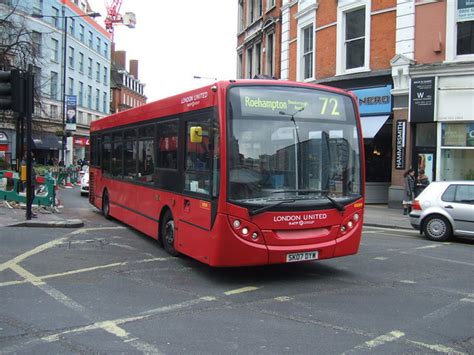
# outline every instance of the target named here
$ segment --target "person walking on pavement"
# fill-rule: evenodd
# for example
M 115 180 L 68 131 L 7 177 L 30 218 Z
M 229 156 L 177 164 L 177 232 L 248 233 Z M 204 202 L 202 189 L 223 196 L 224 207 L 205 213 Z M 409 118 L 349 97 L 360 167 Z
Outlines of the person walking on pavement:
M 403 204 L 404 210 L 403 214 L 406 215 L 411 212 L 411 209 L 412 201 L 415 197 L 415 171 L 412 167 L 409 170 L 404 173 L 405 182 L 404 197 L 402 202 Z
M 416 185 L 416 190 L 418 196 L 427 186 L 428 186 L 430 182 L 428 177 L 425 173 L 424 169 L 419 169 L 418 173 L 419 173 L 417 178 Z

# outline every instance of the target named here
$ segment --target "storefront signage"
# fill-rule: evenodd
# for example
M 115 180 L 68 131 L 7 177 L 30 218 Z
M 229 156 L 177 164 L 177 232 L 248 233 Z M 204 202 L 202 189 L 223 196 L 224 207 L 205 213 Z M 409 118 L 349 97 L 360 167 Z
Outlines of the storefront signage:
M 474 20 L 474 0 L 458 0 L 457 13 L 458 17 L 458 21 L 469 21 Z
M 77 97 L 74 95 L 67 95 L 66 98 L 66 130 L 71 131 L 75 131 L 76 129 L 76 124 L 77 102 Z
M 89 138 L 83 137 L 74 137 L 74 145 L 87 146 L 91 145 L 90 144 L 90 142 Z
M 411 96 L 410 117 L 410 121 L 418 123 L 423 122 L 433 122 L 434 118 L 434 105 L 435 93 L 434 89 L 435 83 L 435 77 L 425 77 L 423 78 L 416 78 L 412 79 L 411 84 Z
M 392 109 L 391 93 L 392 85 L 386 85 L 388 86 L 381 87 L 353 90 L 352 91 L 357 97 L 359 105 L 359 110 L 361 115 L 384 114 L 390 114 Z
M 401 121 L 397 121 L 396 128 L 396 141 L 395 164 L 395 169 L 405 169 L 405 162 L 406 140 L 406 127 L 407 121 L 403 120 L 399 120 Z

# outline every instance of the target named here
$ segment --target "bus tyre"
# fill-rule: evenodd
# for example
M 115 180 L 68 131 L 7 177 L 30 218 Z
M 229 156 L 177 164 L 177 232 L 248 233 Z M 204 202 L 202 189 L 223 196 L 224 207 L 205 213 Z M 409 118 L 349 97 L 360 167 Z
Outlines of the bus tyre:
M 105 218 L 107 219 L 111 219 L 110 213 L 110 209 L 109 200 L 107 192 L 104 195 L 102 203 L 102 212 Z
M 446 241 L 450 239 L 452 235 L 452 228 L 448 220 L 444 217 L 440 215 L 431 215 L 433 216 L 428 216 L 423 224 L 423 230 L 426 238 L 433 241 Z
M 161 229 L 160 238 L 164 248 L 167 253 L 173 256 L 179 255 L 174 246 L 175 242 L 175 229 L 174 220 L 172 215 L 170 211 L 167 211 L 163 217 L 161 225 Z

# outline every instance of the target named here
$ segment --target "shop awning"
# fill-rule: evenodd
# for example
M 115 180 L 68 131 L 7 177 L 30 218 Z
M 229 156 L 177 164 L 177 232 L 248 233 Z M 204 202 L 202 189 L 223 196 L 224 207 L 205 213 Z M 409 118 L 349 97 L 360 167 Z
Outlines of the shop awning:
M 383 116 L 371 116 L 361 117 L 362 130 L 362 134 L 364 139 L 369 139 L 374 138 L 374 137 L 378 132 L 387 120 L 389 118 L 388 114 Z
M 33 133 L 32 136 L 33 145 L 32 147 L 33 149 L 44 150 L 58 150 L 62 148 L 61 141 L 61 137 L 56 136 L 54 133 L 52 133 L 45 132 L 40 134 L 38 133 Z

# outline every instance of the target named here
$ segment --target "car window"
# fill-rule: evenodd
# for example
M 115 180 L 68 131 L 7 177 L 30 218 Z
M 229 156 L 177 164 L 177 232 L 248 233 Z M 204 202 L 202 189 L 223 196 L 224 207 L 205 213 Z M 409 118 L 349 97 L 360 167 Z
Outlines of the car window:
M 441 197 L 442 201 L 449 202 L 453 202 L 455 201 L 456 185 L 450 185 L 445 191 Z
M 455 198 L 455 202 L 462 203 L 470 204 L 474 204 L 474 185 L 458 185 L 456 191 Z

